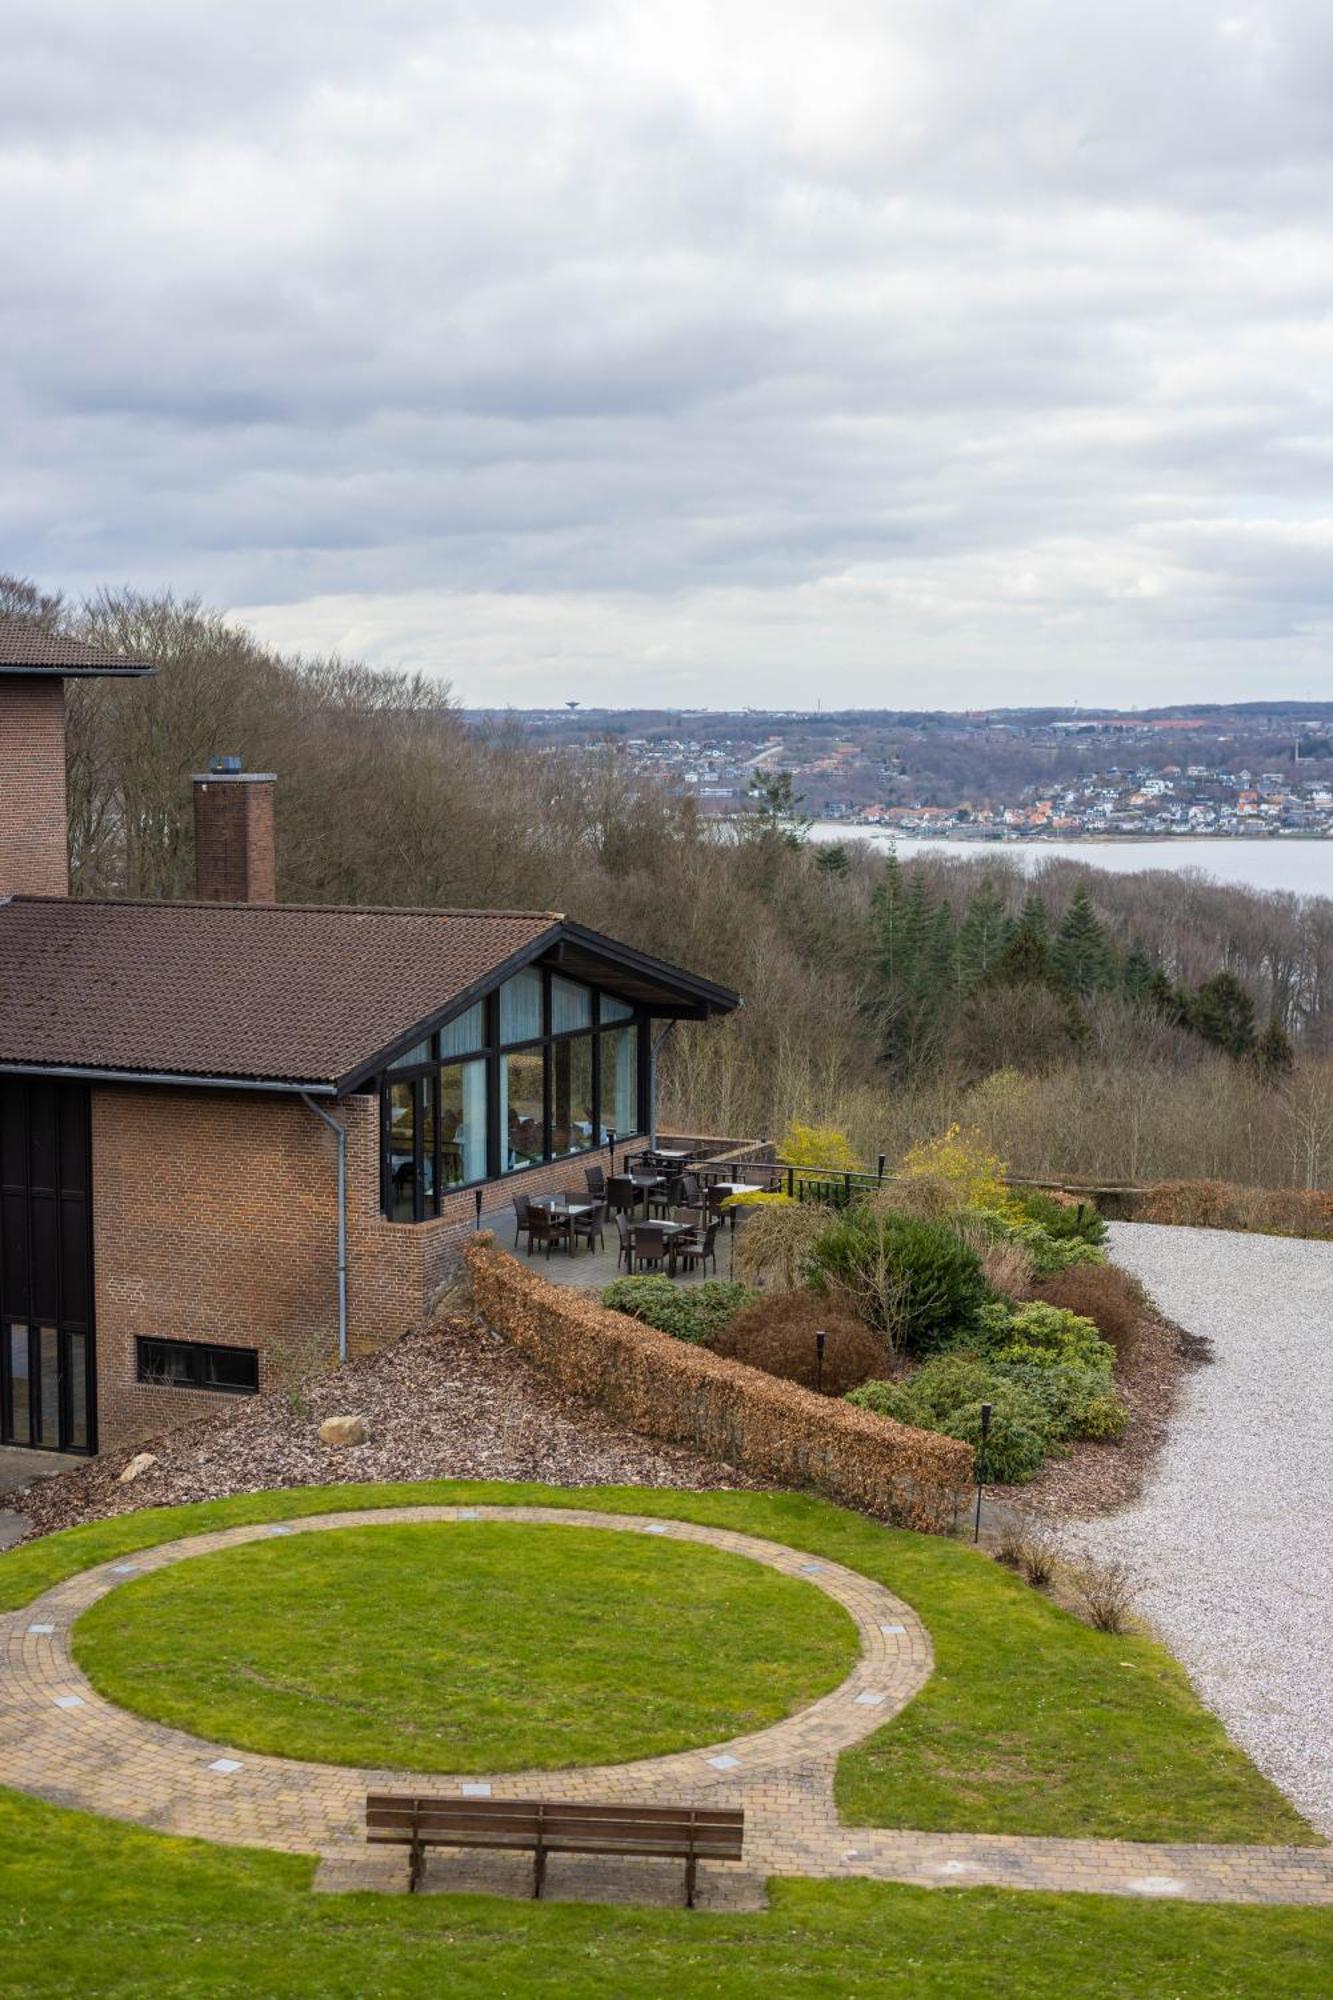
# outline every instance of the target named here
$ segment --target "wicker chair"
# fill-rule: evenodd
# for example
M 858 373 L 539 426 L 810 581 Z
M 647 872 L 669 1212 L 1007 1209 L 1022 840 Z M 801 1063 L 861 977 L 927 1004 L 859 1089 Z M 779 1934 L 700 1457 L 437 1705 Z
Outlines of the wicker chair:
M 678 1241 L 676 1253 L 682 1263 L 689 1265 L 697 1262 L 706 1275 L 708 1265 L 711 1260 L 715 1274 L 717 1269 L 716 1239 L 721 1225 L 716 1220 L 709 1223 L 702 1238 L 684 1238 Z
M 621 1212 L 632 1213 L 637 1203 L 638 1193 L 629 1177 L 625 1176 L 613 1176 L 607 1181 L 605 1190 L 608 1206 L 613 1215 Z
M 585 1214 L 572 1216 L 572 1233 L 571 1252 L 580 1238 L 587 1238 L 590 1252 L 596 1243 L 605 1249 L 604 1229 L 606 1210 L 606 1202 L 600 1202 Z
M 520 1237 L 529 1227 L 530 1199 L 524 1195 L 514 1195 L 512 1199 L 516 1220 L 514 1248 L 517 1249 Z M 531 1247 L 529 1243 L 529 1255 Z
M 599 1201 L 606 1195 L 606 1176 L 603 1168 L 599 1166 L 593 1166 L 585 1169 L 585 1180 L 588 1193 Z
M 614 1215 L 619 1241 L 617 1264 L 618 1271 L 623 1261 L 628 1272 L 633 1273 L 634 1231 L 623 1211 L 617 1210 Z
M 667 1232 L 660 1225 L 641 1223 L 634 1232 L 633 1260 L 640 1270 L 646 1265 L 674 1267 L 674 1255 Z

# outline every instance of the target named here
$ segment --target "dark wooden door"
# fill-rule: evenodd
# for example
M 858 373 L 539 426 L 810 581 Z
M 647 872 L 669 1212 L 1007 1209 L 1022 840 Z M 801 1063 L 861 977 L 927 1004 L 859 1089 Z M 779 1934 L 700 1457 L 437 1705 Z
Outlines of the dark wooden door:
M 90 1103 L 87 1085 L 39 1078 L 1 1077 L 0 1082 L 0 1441 L 54 1450 L 90 1452 L 96 1449 L 91 1210 Z

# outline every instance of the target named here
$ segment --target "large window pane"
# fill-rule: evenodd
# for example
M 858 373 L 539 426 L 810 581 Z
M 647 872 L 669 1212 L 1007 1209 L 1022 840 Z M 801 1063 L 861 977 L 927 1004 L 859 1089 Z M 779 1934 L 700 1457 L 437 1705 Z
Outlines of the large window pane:
M 599 995 L 599 1017 L 602 1024 L 632 1018 L 632 1007 L 622 1000 L 604 992 Z
M 636 1025 L 614 1030 L 601 1036 L 601 1136 L 604 1141 L 608 1131 L 613 1130 L 619 1135 L 628 1135 L 638 1130 L 638 1033 Z
M 592 1037 L 586 1036 L 555 1044 L 552 1049 L 552 1087 L 551 1142 L 553 1156 L 584 1151 L 595 1145 L 592 1093 Z
M 86 1448 L 89 1442 L 87 1400 L 87 1359 L 86 1336 L 81 1333 L 70 1333 L 67 1337 L 68 1362 L 70 1374 L 70 1445 L 74 1448 Z
M 10 1437 L 12 1441 L 27 1445 L 30 1441 L 31 1403 L 29 1357 L 29 1329 L 26 1323 L 9 1325 L 11 1406 L 10 1415 Z
M 422 1200 L 419 1212 L 423 1217 L 438 1213 L 438 1204 L 435 1197 L 435 1126 L 436 1078 L 433 1074 L 417 1082 L 416 1088 L 419 1094 L 419 1116 L 422 1134 L 421 1155 Z
M 439 1072 L 441 1156 L 441 1181 L 445 1188 L 485 1178 L 487 1166 L 486 1126 L 486 1064 L 484 1059 L 444 1066 Z
M 543 1053 L 539 1048 L 501 1058 L 500 1118 L 503 1167 L 506 1172 L 520 1169 L 543 1159 Z
M 557 1035 L 591 1027 L 591 990 L 554 975 L 551 981 L 551 1032 Z
M 500 1040 L 504 1045 L 534 1039 L 542 1035 L 542 975 L 534 969 L 527 969 L 504 983 L 500 989 Z
M 469 1054 L 483 1046 L 485 1042 L 484 1007 L 480 1001 L 440 1031 L 440 1053 L 442 1058 Z
M 53 1325 L 42 1325 L 39 1330 L 40 1382 L 40 1443 L 47 1448 L 58 1448 L 60 1441 L 59 1385 L 59 1348 L 57 1328 Z
M 393 1220 L 412 1221 L 415 1217 L 415 1123 L 414 1090 L 411 1083 L 393 1083 L 389 1090 L 389 1128 L 390 1212 Z

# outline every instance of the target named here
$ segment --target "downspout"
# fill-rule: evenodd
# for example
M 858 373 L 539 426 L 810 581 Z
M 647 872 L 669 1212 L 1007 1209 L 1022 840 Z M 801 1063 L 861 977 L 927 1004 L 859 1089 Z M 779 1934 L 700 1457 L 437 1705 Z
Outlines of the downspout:
M 650 1096 L 649 1140 L 651 1148 L 655 1150 L 657 1143 L 657 1071 L 659 1055 L 677 1023 L 673 1019 L 666 1022 L 659 1031 L 652 1045 L 649 1082 Z
M 337 1145 L 338 1272 L 338 1358 L 340 1367 L 346 1365 L 348 1354 L 347 1253 L 347 1188 L 346 1167 L 347 1129 L 303 1091 L 300 1095 L 303 1103 L 335 1133 Z

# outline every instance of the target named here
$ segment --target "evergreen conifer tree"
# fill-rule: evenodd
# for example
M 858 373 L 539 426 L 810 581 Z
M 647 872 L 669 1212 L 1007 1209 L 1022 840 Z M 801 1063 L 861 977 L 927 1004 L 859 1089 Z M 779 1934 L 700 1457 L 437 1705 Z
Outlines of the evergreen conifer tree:
M 994 962 L 990 976 L 996 983 L 1016 985 L 1046 983 L 1051 973 L 1049 929 L 1046 907 L 1039 893 L 1033 890 L 1026 898 L 1017 922 L 1013 924 Z
M 1270 1020 L 1257 1042 L 1253 1051 L 1256 1068 L 1266 1081 L 1274 1081 L 1289 1072 L 1294 1064 L 1294 1051 L 1290 1037 L 1276 1018 Z
M 1116 969 L 1114 949 L 1105 929 L 1097 915 L 1086 887 L 1080 886 L 1067 907 L 1051 951 L 1052 966 L 1065 984 L 1083 1000 L 1094 992 L 1108 990 L 1115 983 Z
M 1008 930 L 1008 920 L 1004 903 L 991 878 L 986 877 L 970 899 L 958 932 L 956 954 L 956 974 L 959 991 L 965 996 L 987 979 L 1004 946 Z
M 1142 941 L 1135 937 L 1121 967 L 1121 988 L 1127 998 L 1134 1001 L 1143 1001 L 1149 997 L 1155 969 L 1152 961 Z
M 1222 972 L 1202 983 L 1196 990 L 1189 1005 L 1189 1023 L 1203 1039 L 1234 1056 L 1243 1056 L 1253 1051 L 1256 1042 L 1253 1002 L 1241 983 L 1230 973 Z

